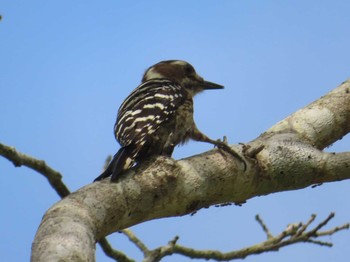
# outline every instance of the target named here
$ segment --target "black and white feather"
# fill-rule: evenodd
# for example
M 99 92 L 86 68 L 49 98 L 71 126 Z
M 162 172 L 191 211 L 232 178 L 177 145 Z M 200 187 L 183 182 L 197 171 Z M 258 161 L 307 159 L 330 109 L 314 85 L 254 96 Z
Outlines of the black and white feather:
M 196 73 L 193 67 L 188 62 L 177 60 L 169 60 L 160 62 L 149 68 L 145 73 L 142 79 L 142 83 L 135 89 L 131 93 L 124 101 L 121 105 L 118 111 L 117 118 L 114 128 L 114 134 L 121 147 L 115 155 L 107 168 L 100 176 L 94 180 L 97 181 L 112 175 L 111 181 L 116 181 L 119 175 L 137 163 L 158 155 L 171 156 L 175 146 L 185 142 L 189 139 L 211 143 L 228 151 L 232 150 L 228 146 L 217 141 L 212 140 L 199 131 L 193 120 L 193 96 L 206 89 L 222 89 L 223 86 L 210 82 L 206 81 Z M 234 156 L 238 153 L 231 152 Z
M 128 96 L 119 108 L 116 122 L 114 128 L 115 137 L 122 147 L 116 154 L 109 166 L 95 181 L 112 175 L 112 181 L 123 171 L 128 169 L 138 162 L 143 159 L 149 158 L 155 155 L 169 155 L 166 151 L 162 152 L 164 148 L 159 144 L 164 144 L 160 136 L 164 133 L 156 135 L 158 129 L 165 124 L 173 117 L 177 110 L 183 103 L 187 95 L 186 90 L 176 83 L 167 79 L 153 79 L 145 82 L 140 85 Z M 172 149 L 169 150 L 172 154 Z
M 157 131 L 160 126 L 171 118 L 182 103 L 186 97 L 186 91 L 179 85 L 167 79 L 153 79 L 142 84 L 131 93 L 124 101 L 119 109 L 116 123 L 114 129 L 115 137 L 123 147 L 127 146 L 133 143 L 143 146 L 145 144 L 150 135 Z

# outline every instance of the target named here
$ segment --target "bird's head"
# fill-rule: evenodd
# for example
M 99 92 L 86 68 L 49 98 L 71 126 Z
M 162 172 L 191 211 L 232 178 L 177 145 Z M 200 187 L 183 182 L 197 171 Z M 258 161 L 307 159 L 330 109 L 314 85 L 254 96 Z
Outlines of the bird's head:
M 179 60 L 169 60 L 165 61 L 162 61 L 152 66 L 146 70 L 142 79 L 142 83 L 154 79 L 168 79 L 177 83 L 186 89 L 192 96 L 204 90 L 211 89 L 220 89 L 224 88 L 223 86 L 212 82 L 206 81 L 200 76 L 196 72 L 193 66 L 185 61 Z

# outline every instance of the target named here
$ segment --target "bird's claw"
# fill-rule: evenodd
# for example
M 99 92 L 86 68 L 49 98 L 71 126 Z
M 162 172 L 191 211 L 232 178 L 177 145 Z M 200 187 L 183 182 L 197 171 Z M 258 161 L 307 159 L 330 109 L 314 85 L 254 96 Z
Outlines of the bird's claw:
M 224 137 L 224 141 L 222 141 L 218 140 L 216 145 L 219 149 L 224 150 L 242 162 L 244 166 L 244 170 L 245 172 L 247 168 L 247 164 L 246 162 L 239 153 L 238 153 L 230 147 L 227 143 L 227 139 L 228 138 Z

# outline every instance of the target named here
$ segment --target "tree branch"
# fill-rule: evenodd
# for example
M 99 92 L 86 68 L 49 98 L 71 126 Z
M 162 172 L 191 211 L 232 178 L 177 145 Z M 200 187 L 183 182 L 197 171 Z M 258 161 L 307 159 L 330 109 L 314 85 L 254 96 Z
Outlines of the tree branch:
M 0 155 L 1 155 L 13 163 L 16 167 L 25 166 L 32 169 L 47 178 L 50 184 L 60 197 L 62 198 L 70 194 L 68 187 L 63 183 L 61 174 L 46 164 L 44 160 L 39 160 L 25 154 L 18 152 L 14 147 L 10 147 L 1 143 L 0 144 Z M 102 238 L 99 243 L 106 255 L 120 262 L 129 262 L 134 261 L 121 252 L 112 248 L 108 242 L 106 238 Z M 106 160 L 107 165 L 111 158 L 110 156 Z
M 124 253 L 112 248 L 112 247 L 109 243 L 105 237 L 98 242 L 105 254 L 116 261 L 121 262 L 132 262 L 136 261 L 132 259 L 125 255 Z
M 317 149 L 323 149 L 337 141 L 350 132 L 350 79 L 349 79 L 333 90 L 324 96 L 284 119 L 265 132 L 258 140 L 261 138 L 265 139 L 274 135 L 277 133 L 288 133 L 296 135 L 297 139 L 302 142 L 313 146 Z
M 46 177 L 52 187 L 56 192 L 62 198 L 70 194 L 70 191 L 62 181 L 62 175 L 47 165 L 44 160 L 39 160 L 25 154 L 18 152 L 15 148 L 7 146 L 1 143 L 0 144 L 0 155 L 1 155 L 13 163 L 15 167 L 25 166 L 32 169 Z
M 86 260 L 91 259 L 91 255 L 86 253 L 86 250 L 94 250 L 94 243 L 108 234 L 151 219 L 172 216 L 181 216 L 211 205 L 230 202 L 241 203 L 252 197 L 288 190 L 300 189 L 311 185 L 350 178 L 350 152 L 334 154 L 322 152 L 320 149 L 339 139 L 350 131 L 350 82 L 347 81 L 323 97 L 274 126 L 255 140 L 248 144 L 246 152 L 257 152 L 255 159 L 250 159 L 247 172 L 242 171 L 237 160 L 224 153 L 220 153 L 217 149 L 179 161 L 163 157 L 159 157 L 154 161 L 139 166 L 124 174 L 117 183 L 110 183 L 108 179 L 97 183 L 90 184 L 65 198 L 47 211 L 36 235 L 33 245 L 32 261 L 47 261 L 54 255 L 58 244 L 63 245 L 68 257 L 79 254 Z M 78 240 L 87 239 L 84 243 L 73 244 Z M 235 151 L 239 152 L 241 148 L 236 146 Z M 64 243 L 60 242 L 62 238 L 66 239 Z
M 149 250 L 143 242 L 129 229 L 122 230 L 121 232 L 127 236 L 131 242 L 137 246 L 144 255 L 144 262 L 154 262 L 159 261 L 163 258 L 175 254 L 182 255 L 194 259 L 201 259 L 221 261 L 227 261 L 237 259 L 243 259 L 251 255 L 261 254 L 265 252 L 278 251 L 280 248 L 301 242 L 310 243 L 322 246 L 332 247 L 332 243 L 316 240 L 316 238 L 333 235 L 335 233 L 344 230 L 348 230 L 350 226 L 350 223 L 324 231 L 318 231 L 321 229 L 336 215 L 332 212 L 325 220 L 321 222 L 314 228 L 309 231 L 305 232 L 317 216 L 312 214 L 310 218 L 306 223 L 297 223 L 288 225 L 286 229 L 274 237 L 259 215 L 256 216 L 256 220 L 262 227 L 263 231 L 267 234 L 268 238 L 267 240 L 249 247 L 234 251 L 226 252 L 222 252 L 215 250 L 198 250 L 177 244 L 179 237 L 177 236 L 166 245 L 152 250 Z M 108 256 L 120 262 L 130 262 L 134 261 L 121 252 L 115 250 L 103 239 L 99 244 L 104 246 L 104 250 Z
M 273 236 L 270 232 L 268 228 L 258 214 L 257 216 L 256 214 L 255 218 L 256 220 L 262 228 L 266 235 L 267 235 L 267 239 L 272 239 L 273 237 Z
M 346 224 L 340 227 L 336 227 L 327 231 L 319 232 L 319 230 L 323 227 L 334 217 L 334 212 L 313 229 L 304 233 L 305 229 L 309 228 L 310 221 L 314 221 L 315 217 L 313 216 L 307 223 L 303 224 L 301 223 L 289 225 L 286 229 L 276 236 L 269 235 L 268 240 L 247 248 L 236 251 L 226 252 L 227 253 L 213 250 L 196 250 L 178 245 L 174 245 L 173 254 L 180 254 L 192 258 L 212 259 L 219 261 L 226 261 L 236 259 L 243 259 L 250 255 L 264 253 L 262 252 L 277 251 L 282 247 L 293 244 L 304 242 L 330 247 L 333 244 L 312 239 L 322 236 L 331 235 L 341 230 L 349 229 L 349 224 Z M 258 215 L 257 215 L 259 224 L 264 224 L 263 229 L 264 232 L 270 232 Z
M 130 229 L 125 229 L 120 231 L 128 237 L 130 241 L 134 243 L 140 250 L 146 257 L 149 252 L 150 252 L 149 250 L 143 242 L 138 238 L 136 236 Z
M 66 197 L 47 211 L 38 230 L 33 244 L 32 261 L 48 261 L 57 255 L 55 250 L 59 246 L 65 255 L 64 259 L 74 259 L 78 257 L 83 261 L 93 261 L 94 243 L 108 234 L 151 219 L 189 214 L 204 207 L 228 202 L 241 203 L 253 197 L 288 190 L 294 190 L 320 183 L 350 179 L 350 152 L 339 153 L 335 154 L 322 152 L 321 149 L 340 139 L 350 131 L 350 82 L 347 81 L 323 97 L 280 122 L 256 139 L 243 147 L 236 146 L 235 151 L 240 152 L 244 148 L 246 155 L 255 159 L 246 158 L 249 163 L 246 173 L 242 171 L 237 160 L 217 149 L 179 161 L 161 157 L 137 167 L 124 174 L 116 184 L 110 183 L 108 179 L 97 183 L 91 184 Z M 292 239 L 304 237 L 307 224 L 303 225 L 293 225 L 281 235 L 277 236 L 283 244 Z M 315 239 L 303 242 L 321 243 Z M 47 168 L 42 160 L 43 167 L 38 170 Z M 15 165 L 23 163 L 14 160 Z M 297 237 L 295 232 L 300 232 Z

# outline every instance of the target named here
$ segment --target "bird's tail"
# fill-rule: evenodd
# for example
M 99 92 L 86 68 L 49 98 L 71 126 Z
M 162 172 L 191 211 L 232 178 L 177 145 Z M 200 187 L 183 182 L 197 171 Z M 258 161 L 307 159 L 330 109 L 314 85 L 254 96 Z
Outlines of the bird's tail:
M 116 181 L 118 176 L 124 171 L 128 169 L 134 164 L 134 160 L 131 158 L 127 152 L 127 147 L 123 147 L 119 149 L 119 150 L 114 156 L 113 158 L 104 172 L 93 181 L 95 182 L 101 180 L 107 177 L 112 176 L 110 181 Z

